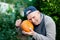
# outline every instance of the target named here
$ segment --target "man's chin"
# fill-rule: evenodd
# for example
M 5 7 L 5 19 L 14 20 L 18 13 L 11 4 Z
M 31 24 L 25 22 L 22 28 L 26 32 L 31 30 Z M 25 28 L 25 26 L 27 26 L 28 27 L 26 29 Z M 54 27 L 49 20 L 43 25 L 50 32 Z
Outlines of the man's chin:
M 34 25 L 39 25 L 35 23 L 34 23 Z

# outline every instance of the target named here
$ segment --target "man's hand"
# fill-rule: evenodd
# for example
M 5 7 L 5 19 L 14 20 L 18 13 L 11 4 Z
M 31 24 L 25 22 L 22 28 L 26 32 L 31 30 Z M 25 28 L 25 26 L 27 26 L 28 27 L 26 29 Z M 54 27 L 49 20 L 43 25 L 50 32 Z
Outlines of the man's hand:
M 22 31 L 23 34 L 28 35 L 33 35 L 35 32 L 30 28 L 31 31 L 29 32 Z
M 22 21 L 23 20 L 19 19 L 15 21 L 17 22 L 15 24 L 17 27 L 20 26 L 20 25 Z

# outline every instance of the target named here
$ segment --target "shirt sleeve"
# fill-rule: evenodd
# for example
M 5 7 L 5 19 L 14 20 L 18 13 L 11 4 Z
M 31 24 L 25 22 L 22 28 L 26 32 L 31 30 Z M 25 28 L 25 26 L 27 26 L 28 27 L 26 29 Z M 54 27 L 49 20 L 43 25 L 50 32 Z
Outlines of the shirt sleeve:
M 39 34 L 35 32 L 33 36 L 34 39 L 37 40 L 55 40 L 56 34 L 56 27 L 55 23 L 51 17 L 47 16 L 45 18 L 45 22 L 46 30 L 47 34 L 46 32 L 47 35 L 45 36 L 41 34 Z

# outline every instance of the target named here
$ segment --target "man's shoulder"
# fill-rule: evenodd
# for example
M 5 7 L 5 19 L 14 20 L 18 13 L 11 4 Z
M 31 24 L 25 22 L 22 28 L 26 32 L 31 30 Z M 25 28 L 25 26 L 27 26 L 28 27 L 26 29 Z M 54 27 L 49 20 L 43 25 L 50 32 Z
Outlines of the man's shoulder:
M 54 22 L 53 18 L 47 15 L 44 16 L 45 20 L 45 24 L 52 23 Z
M 53 19 L 51 17 L 45 14 L 41 13 L 41 17 L 43 18 L 43 15 L 45 19 Z
M 53 18 L 47 15 L 44 15 L 45 19 L 51 19 Z

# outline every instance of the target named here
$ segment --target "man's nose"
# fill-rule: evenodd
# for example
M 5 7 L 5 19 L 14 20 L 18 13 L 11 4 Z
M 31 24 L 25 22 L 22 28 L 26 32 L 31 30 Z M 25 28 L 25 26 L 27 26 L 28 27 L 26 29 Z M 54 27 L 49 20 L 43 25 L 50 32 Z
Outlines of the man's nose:
M 34 19 L 32 19 L 33 24 L 34 23 Z

